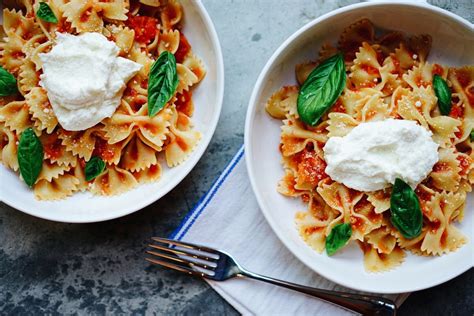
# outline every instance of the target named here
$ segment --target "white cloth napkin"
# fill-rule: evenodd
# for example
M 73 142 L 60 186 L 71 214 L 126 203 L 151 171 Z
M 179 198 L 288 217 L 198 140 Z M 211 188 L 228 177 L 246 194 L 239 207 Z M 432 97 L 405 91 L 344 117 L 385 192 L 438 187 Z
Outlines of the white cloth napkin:
M 320 288 L 348 291 L 349 290 L 325 279 L 308 268 L 289 252 L 273 232 L 260 211 L 249 182 L 243 156 L 243 148 L 241 148 L 208 192 L 199 202 L 170 237 L 176 239 L 207 245 L 223 250 L 234 256 L 239 263 L 250 271 L 292 282 Z M 209 281 L 210 285 L 239 312 L 245 315 L 350 315 L 351 313 L 347 311 L 306 295 L 254 280 L 238 278 L 220 282 Z M 405 300 L 408 294 L 388 295 L 399 305 Z

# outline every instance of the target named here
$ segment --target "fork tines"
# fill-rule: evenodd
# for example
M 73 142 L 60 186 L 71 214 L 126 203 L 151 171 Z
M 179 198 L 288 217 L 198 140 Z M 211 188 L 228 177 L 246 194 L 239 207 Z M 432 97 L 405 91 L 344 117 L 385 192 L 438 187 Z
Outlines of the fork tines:
M 148 245 L 150 249 L 146 251 L 147 254 L 153 256 L 144 258 L 151 263 L 164 266 L 175 270 L 193 275 L 204 277 L 210 277 L 214 275 L 213 271 L 217 266 L 216 262 L 219 258 L 219 256 L 213 249 L 169 239 L 157 237 L 153 237 L 152 240 L 156 242 Z

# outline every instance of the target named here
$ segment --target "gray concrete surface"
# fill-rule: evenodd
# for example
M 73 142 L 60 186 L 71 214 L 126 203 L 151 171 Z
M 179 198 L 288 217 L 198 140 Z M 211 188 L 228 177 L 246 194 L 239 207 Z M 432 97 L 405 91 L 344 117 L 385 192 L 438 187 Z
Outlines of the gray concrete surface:
M 109 222 L 85 225 L 59 224 L 36 219 L 0 203 L 0 315 L 77 314 L 137 314 L 233 315 L 237 313 L 204 282 L 174 272 L 150 266 L 142 259 L 146 241 L 152 235 L 167 236 L 205 192 L 243 142 L 244 117 L 249 96 L 257 76 L 265 62 L 284 39 L 310 20 L 333 9 L 355 2 L 346 0 L 337 1 L 311 0 L 288 1 L 276 0 L 203 0 L 214 22 L 221 40 L 226 68 L 226 91 L 222 116 L 213 141 L 198 165 L 182 183 L 163 199 L 132 215 Z M 473 283 L 474 274 L 472 270 L 443 285 L 413 294 L 403 306 L 400 315 L 472 315 L 474 311 Z M 472 0 L 457 1 L 432 1 L 436 4 L 474 22 L 474 6 Z

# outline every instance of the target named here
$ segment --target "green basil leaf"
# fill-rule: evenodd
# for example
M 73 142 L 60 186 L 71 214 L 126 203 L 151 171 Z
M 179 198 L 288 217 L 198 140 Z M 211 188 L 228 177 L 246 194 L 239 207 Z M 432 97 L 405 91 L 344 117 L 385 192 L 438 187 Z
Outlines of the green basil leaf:
M 449 115 L 451 111 L 451 92 L 445 80 L 440 76 L 436 74 L 435 74 L 433 78 L 433 85 L 434 91 L 438 100 L 438 104 L 440 111 L 442 115 Z
M 324 61 L 313 70 L 303 84 L 300 90 L 297 101 L 297 109 L 301 120 L 305 123 L 312 126 L 316 125 L 323 114 L 333 105 L 344 89 L 346 82 L 346 75 L 343 55 L 340 52 Z
M 41 2 L 40 1 L 38 10 L 36 12 L 36 16 L 41 19 L 47 22 L 54 23 L 58 23 L 58 20 L 54 13 L 48 4 L 44 2 Z
M 418 198 L 413 189 L 401 179 L 397 178 L 393 186 L 390 200 L 391 222 L 404 237 L 408 239 L 414 238 L 420 235 L 421 233 L 423 221 L 423 217 Z
M 31 128 L 28 128 L 21 133 L 17 152 L 17 156 L 19 165 L 20 173 L 23 179 L 28 186 L 32 187 L 35 183 L 41 171 L 43 162 L 44 154 L 42 143 Z
M 14 76 L 2 67 L 0 65 L 0 97 L 12 95 L 16 94 L 18 91 L 17 82 Z
M 150 71 L 148 85 L 148 113 L 149 117 L 152 117 L 158 113 L 172 97 L 174 94 L 178 84 L 178 77 L 176 67 L 176 61 L 174 55 L 168 51 L 164 51 L 152 65 Z
M 474 142 L 474 128 L 472 131 L 471 129 L 470 138 L 471 142 Z
M 102 173 L 105 169 L 106 165 L 104 161 L 99 157 L 97 156 L 93 156 L 87 163 L 86 161 L 85 170 L 85 175 L 86 181 L 90 181 L 94 179 Z
M 350 238 L 352 233 L 352 229 L 350 224 L 346 223 L 342 223 L 334 226 L 326 239 L 325 245 L 327 254 L 331 256 L 341 248 L 346 245 Z

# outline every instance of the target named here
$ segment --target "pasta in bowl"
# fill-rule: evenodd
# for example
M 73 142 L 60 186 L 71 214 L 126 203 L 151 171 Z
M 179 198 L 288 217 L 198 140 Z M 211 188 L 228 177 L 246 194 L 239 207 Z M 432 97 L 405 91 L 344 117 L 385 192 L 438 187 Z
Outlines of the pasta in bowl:
M 421 255 L 440 255 L 456 250 L 467 242 L 467 237 L 458 230 L 455 223 L 463 219 L 467 194 L 472 191 L 474 180 L 473 146 L 474 142 L 474 65 L 457 68 L 427 62 L 431 40 L 429 35 L 406 37 L 400 32 L 390 31 L 375 38 L 375 28 L 369 19 L 363 19 L 347 27 L 340 36 L 338 46 L 342 53 L 340 60 L 343 76 L 348 76 L 340 95 L 315 124 L 304 123 L 305 107 L 312 106 L 303 100 L 308 83 L 327 64 L 335 68 L 330 56 L 336 56 L 338 49 L 328 44 L 322 47 L 319 60 L 296 65 L 296 77 L 301 86 L 285 86 L 270 96 L 265 108 L 272 117 L 283 120 L 280 147 L 285 174 L 278 185 L 278 192 L 286 196 L 301 198 L 308 206 L 308 211 L 296 213 L 297 227 L 304 241 L 319 253 L 325 249 L 330 255 L 345 244 L 336 238 L 345 224 L 350 231 L 348 239 L 358 241 L 364 254 L 364 265 L 367 271 L 380 272 L 392 269 L 404 262 L 405 250 Z M 411 193 L 416 206 L 408 205 L 407 197 L 400 201 L 401 207 L 408 215 L 396 213 L 396 178 L 415 178 L 421 166 L 422 175 L 413 183 Z M 449 103 L 444 113 L 435 78 L 448 84 Z M 409 229 L 418 213 L 424 220 L 417 223 L 416 234 L 404 233 Z M 426 129 L 428 148 L 421 140 L 425 131 L 421 126 Z M 335 140 L 350 140 L 335 146 Z M 407 216 L 400 224 L 394 219 Z M 424 161 L 428 161 L 427 169 L 423 171 Z
M 15 79 L 18 91 L 1 97 L 0 124 L 2 131 L 2 164 L 20 174 L 25 184 L 13 182 L 14 174 L 2 168 L 2 177 L 11 182 L 13 188 L 2 189 L 2 200 L 19 209 L 44 218 L 63 221 L 96 221 L 122 216 L 149 204 L 169 191 L 188 173 L 202 155 L 212 136 L 220 113 L 223 90 L 223 68 L 219 43 L 211 22 L 201 3 L 172 1 L 114 1 L 110 2 L 58 1 L 14 1 L 3 9 L 3 28 L 0 63 L 3 75 Z M 36 200 L 57 200 L 57 202 L 33 202 Z M 85 206 L 77 201 L 95 201 Z M 75 193 L 88 190 L 91 194 Z
M 430 8 L 417 5 L 393 4 L 359 4 L 322 17 L 297 32 L 280 47 L 262 72 L 250 102 L 246 125 L 246 158 L 251 181 L 260 206 L 269 223 L 285 245 L 303 262 L 318 273 L 342 285 L 365 291 L 394 293 L 424 288 L 446 280 L 447 276 L 432 277 L 446 265 L 453 267 L 451 278 L 472 266 L 472 213 L 472 176 L 473 160 L 470 134 L 472 129 L 472 81 L 474 70 L 468 50 L 445 52 L 440 44 L 447 34 L 427 27 L 416 29 L 412 12 L 422 12 L 427 19 L 439 19 L 469 43 L 472 39 L 472 29 L 462 26 L 458 28 Z M 381 18 L 387 10 L 398 12 L 403 23 Z M 334 39 L 335 29 L 342 35 Z

